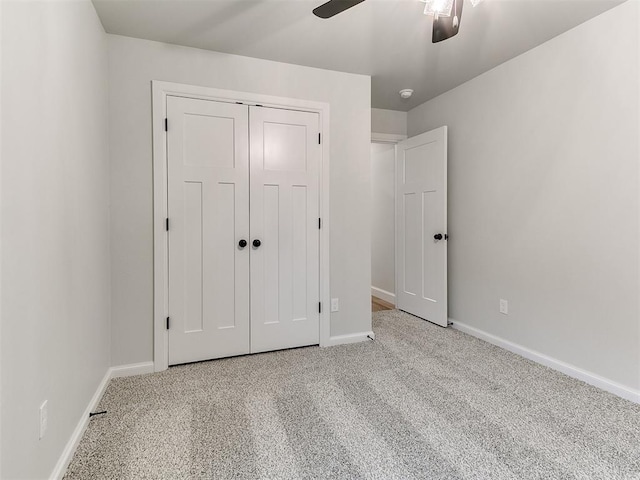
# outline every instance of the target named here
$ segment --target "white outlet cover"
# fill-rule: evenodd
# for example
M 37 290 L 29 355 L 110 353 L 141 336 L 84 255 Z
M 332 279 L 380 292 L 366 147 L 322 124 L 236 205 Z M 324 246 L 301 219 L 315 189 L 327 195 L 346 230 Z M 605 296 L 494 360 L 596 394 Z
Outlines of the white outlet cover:
M 337 298 L 332 298 L 331 301 L 331 312 L 338 312 L 339 310 L 339 299 Z
M 508 313 L 508 301 L 503 299 L 500 299 L 499 306 L 500 313 L 507 315 Z

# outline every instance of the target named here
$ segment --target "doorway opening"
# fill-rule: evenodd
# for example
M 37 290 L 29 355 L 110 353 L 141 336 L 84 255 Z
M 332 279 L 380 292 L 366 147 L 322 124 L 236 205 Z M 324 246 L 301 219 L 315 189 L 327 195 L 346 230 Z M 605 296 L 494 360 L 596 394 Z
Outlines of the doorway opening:
M 394 309 L 396 305 L 395 296 L 395 231 L 396 227 L 395 216 L 395 196 L 396 144 L 407 137 L 402 135 L 377 134 L 373 133 L 371 144 L 371 198 L 372 212 L 371 235 L 371 304 L 372 312 Z
M 447 127 L 443 126 L 408 139 L 372 136 L 371 156 L 372 180 L 372 310 L 377 311 L 391 306 L 444 327 L 448 326 L 447 265 Z

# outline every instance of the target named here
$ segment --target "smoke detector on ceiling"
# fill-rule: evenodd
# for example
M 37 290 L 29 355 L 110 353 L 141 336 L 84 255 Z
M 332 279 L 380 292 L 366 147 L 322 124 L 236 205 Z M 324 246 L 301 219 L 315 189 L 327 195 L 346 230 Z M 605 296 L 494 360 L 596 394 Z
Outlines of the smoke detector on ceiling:
M 401 89 L 399 93 L 402 99 L 409 99 L 412 95 L 413 94 L 413 90 L 411 89 Z

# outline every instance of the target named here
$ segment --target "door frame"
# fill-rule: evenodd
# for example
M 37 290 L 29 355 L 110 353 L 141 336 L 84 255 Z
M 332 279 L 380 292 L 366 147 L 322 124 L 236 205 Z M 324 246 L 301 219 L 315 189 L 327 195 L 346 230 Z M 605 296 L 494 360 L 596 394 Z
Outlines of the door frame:
M 397 191 L 396 185 L 397 171 L 397 144 L 407 139 L 407 135 L 399 134 L 392 134 L 372 132 L 371 135 L 371 143 L 394 145 L 394 176 L 393 180 L 394 188 L 394 285 L 397 281 L 396 276 L 397 265 L 396 250 L 395 246 L 397 231 L 397 217 L 396 213 Z M 391 303 L 395 306 L 397 305 L 396 298 L 396 293 L 394 290 L 393 297 L 391 300 L 387 297 L 381 299 Z M 372 297 L 374 295 L 374 286 L 372 284 L 370 288 Z M 375 292 L 378 293 L 378 298 L 381 298 L 379 292 Z M 388 294 L 392 292 L 384 292 Z
M 166 328 L 166 319 L 168 315 L 168 236 L 165 227 L 168 202 L 167 145 L 165 127 L 165 120 L 167 113 L 167 97 L 175 96 L 229 103 L 240 103 L 248 105 L 318 113 L 321 138 L 321 151 L 319 189 L 319 204 L 322 227 L 319 231 L 319 274 L 320 300 L 325 307 L 319 315 L 319 335 L 321 347 L 328 346 L 330 338 L 330 238 L 329 192 L 330 138 L 330 107 L 327 103 L 190 85 L 155 80 L 151 82 L 152 92 L 152 134 L 153 156 L 153 257 L 154 266 L 153 279 L 154 293 L 153 322 L 154 342 L 153 355 L 154 371 L 158 372 L 168 369 L 168 332 Z

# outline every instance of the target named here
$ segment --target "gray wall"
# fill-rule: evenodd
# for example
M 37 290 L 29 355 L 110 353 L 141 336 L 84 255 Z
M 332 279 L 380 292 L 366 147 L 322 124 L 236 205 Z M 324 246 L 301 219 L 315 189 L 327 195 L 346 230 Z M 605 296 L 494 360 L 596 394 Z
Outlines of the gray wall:
M 114 365 L 148 361 L 153 359 L 153 276 L 151 98 L 150 81 L 158 80 L 326 102 L 330 103 L 331 129 L 330 133 L 331 259 L 331 296 L 340 298 L 340 312 L 331 314 L 331 336 L 370 331 L 370 244 L 368 236 L 362 233 L 370 231 L 370 77 L 341 73 L 116 36 L 109 36 L 110 81 L 112 230 L 111 234 L 113 310 L 112 321 L 112 360 Z
M 633 388 L 640 387 L 639 277 L 639 86 L 638 3 L 629 1 L 443 95 L 408 112 L 408 130 L 410 136 L 444 125 L 449 125 L 449 305 L 451 318 Z M 509 301 L 509 316 L 498 313 L 500 297 Z
M 48 478 L 109 366 L 110 313 L 109 206 L 107 55 L 106 36 L 89 0 L 72 2 L 2 2 L 2 187 L 2 258 L 1 429 L 2 478 Z M 39 405 L 48 399 L 49 425 L 45 437 L 38 441 Z
M 371 286 L 395 295 L 395 144 L 371 144 L 371 168 L 372 172 L 371 187 L 372 221 L 371 239 L 372 245 L 372 271 Z
M 383 109 L 371 108 L 371 131 L 375 133 L 379 133 L 405 135 L 407 134 L 407 112 Z

